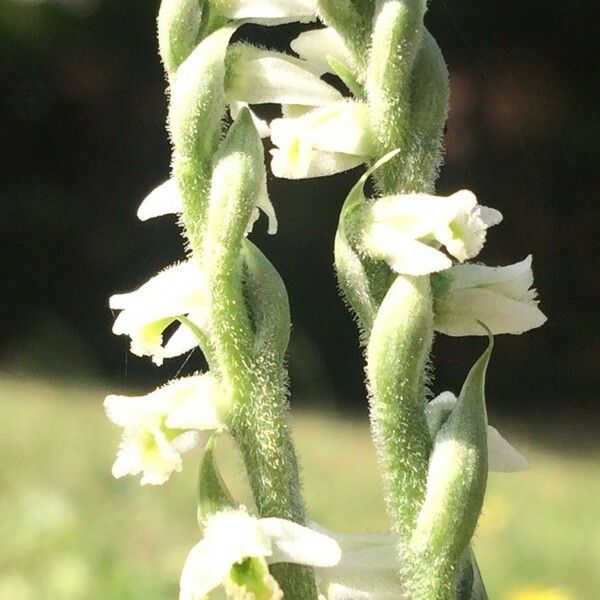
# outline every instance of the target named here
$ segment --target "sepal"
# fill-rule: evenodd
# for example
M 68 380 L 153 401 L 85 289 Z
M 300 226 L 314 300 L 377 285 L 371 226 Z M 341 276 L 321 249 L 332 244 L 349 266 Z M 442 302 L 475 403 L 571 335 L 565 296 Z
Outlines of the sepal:
M 487 447 L 487 418 L 484 393 L 485 375 L 493 345 L 491 336 L 488 347 L 469 372 L 455 408 L 436 436 L 429 464 L 426 495 L 410 543 L 410 550 L 417 558 L 425 578 L 438 578 L 441 574 L 449 577 L 452 569 L 469 543 L 474 532 L 484 499 L 488 470 Z M 437 573 L 427 572 L 431 568 L 437 569 Z

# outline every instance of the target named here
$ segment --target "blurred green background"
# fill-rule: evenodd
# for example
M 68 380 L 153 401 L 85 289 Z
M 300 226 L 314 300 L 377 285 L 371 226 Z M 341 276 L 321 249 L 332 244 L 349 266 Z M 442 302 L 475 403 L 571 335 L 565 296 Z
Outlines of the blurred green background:
M 139 489 L 135 481 L 112 481 L 109 470 L 119 434 L 102 417 L 101 400 L 106 390 L 149 389 L 178 373 L 184 360 L 169 360 L 160 370 L 126 352 L 126 340 L 110 335 L 109 294 L 134 288 L 163 266 L 181 257 L 181 241 L 171 218 L 143 224 L 135 220 L 136 207 L 148 191 L 168 177 L 169 147 L 164 127 L 166 108 L 165 86 L 154 34 L 157 0 L 0 0 L 0 240 L 1 244 L 0 335 L 0 600 L 82 598 L 172 598 L 184 556 L 195 540 L 193 496 L 196 457 L 187 458 L 188 469 L 162 489 Z M 490 372 L 488 400 L 491 416 L 532 459 L 531 473 L 493 476 L 477 543 L 491 597 L 527 600 L 537 590 L 556 590 L 557 598 L 595 599 L 600 596 L 599 418 L 598 263 L 594 242 L 598 226 L 600 116 L 597 99 L 600 71 L 594 45 L 600 31 L 600 8 L 592 1 L 557 2 L 432 0 L 426 23 L 443 49 L 451 71 L 452 107 L 445 140 L 446 158 L 438 188 L 444 194 L 466 187 L 474 190 L 482 203 L 502 210 L 505 223 L 492 231 L 481 259 L 491 264 L 509 264 L 533 253 L 536 282 L 549 323 L 525 336 L 498 338 Z M 281 229 L 273 239 L 258 230 L 256 238 L 288 283 L 295 327 L 290 352 L 291 390 L 311 517 L 335 529 L 386 528 L 368 435 L 362 363 L 354 326 L 338 297 L 332 269 L 332 242 L 341 203 L 357 172 L 312 182 L 269 182 Z M 435 348 L 435 392 L 459 387 L 482 342 L 438 337 Z M 286 25 L 269 31 L 245 26 L 239 35 L 283 49 L 300 28 Z M 182 373 L 202 368 L 201 357 L 193 354 Z

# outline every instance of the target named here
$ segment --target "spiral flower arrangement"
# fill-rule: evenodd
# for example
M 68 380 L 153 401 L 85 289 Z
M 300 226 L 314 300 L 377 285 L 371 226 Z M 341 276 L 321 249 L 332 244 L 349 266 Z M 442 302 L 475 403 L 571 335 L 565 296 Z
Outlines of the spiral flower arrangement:
M 172 381 L 142 397 L 108 396 L 104 404 L 109 419 L 124 430 L 113 472 L 114 476 L 141 475 L 141 484 L 161 485 L 182 468 L 182 454 L 200 445 L 203 449 L 198 494 L 199 543 L 191 550 L 182 570 L 180 600 L 207 598 L 317 600 L 487 598 L 470 544 L 482 506 L 489 469 L 509 471 L 526 468 L 526 460 L 487 423 L 483 385 L 494 334 L 519 334 L 544 323 L 532 284 L 531 257 L 508 267 L 490 267 L 471 262 L 483 247 L 488 229 L 503 220 L 499 211 L 483 206 L 465 189 L 446 197 L 433 195 L 448 104 L 448 77 L 441 51 L 423 24 L 426 0 L 163 0 L 158 17 L 159 46 L 169 85 L 168 127 L 172 144 L 172 177 L 143 200 L 137 215 L 144 220 L 172 213 L 179 215 L 188 259 L 165 269 L 135 291 L 111 297 L 110 306 L 120 311 L 112 331 L 129 337 L 133 354 L 150 357 L 156 364 L 200 347 L 209 371 Z M 368 169 L 344 201 L 335 242 L 335 265 L 341 291 L 357 322 L 365 354 L 372 432 L 382 474 L 391 531 L 385 534 L 334 534 L 306 521 L 296 456 L 288 423 L 285 357 L 291 330 L 287 291 L 272 263 L 248 238 L 264 212 L 269 233 L 277 233 L 277 216 L 268 194 L 262 137 L 271 137 L 271 169 L 275 176 L 291 179 L 328 176 L 366 163 Z M 452 336 L 485 335 L 491 342 L 469 373 L 458 397 L 449 391 L 429 399 L 430 353 L 435 331 Z M 297 57 L 231 40 L 240 25 L 317 21 L 326 26 L 306 31 L 290 44 Z M 222 435 L 230 436 L 241 454 L 256 508 L 256 515 L 234 500 L 215 463 L 214 448 Z M 266 124 L 251 108 L 262 103 L 281 104 L 282 117 Z M 333 88 L 321 78 L 327 72 L 344 84 Z

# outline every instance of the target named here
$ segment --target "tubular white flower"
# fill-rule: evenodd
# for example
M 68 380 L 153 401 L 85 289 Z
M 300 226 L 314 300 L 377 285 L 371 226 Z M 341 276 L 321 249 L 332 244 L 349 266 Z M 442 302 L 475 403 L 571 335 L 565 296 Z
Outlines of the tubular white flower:
M 331 57 L 343 64 L 350 67 L 353 63 L 352 54 L 346 46 L 341 36 L 331 27 L 324 28 L 307 31 L 302 33 L 295 39 L 290 44 L 293 51 L 297 53 L 302 59 L 306 60 L 319 75 L 326 73 L 334 73 L 327 59 Z
M 532 257 L 529 256 L 521 262 L 503 267 L 493 267 L 471 264 L 455 266 L 441 274 L 448 285 L 436 302 L 435 329 L 447 335 L 456 336 L 487 335 L 477 321 L 484 323 L 493 334 L 519 334 L 542 325 L 547 319 L 537 305 L 537 294 L 533 286 L 533 275 L 531 267 Z
M 368 125 L 368 105 L 358 102 L 341 101 L 325 105 L 296 118 L 275 119 L 271 124 L 271 138 L 276 147 L 271 153 L 273 157 L 271 167 L 275 176 L 292 179 L 326 176 L 352 168 L 366 161 L 370 155 L 372 147 Z
M 311 72 L 309 63 L 285 54 L 261 49 L 245 44 L 240 44 L 231 49 L 228 54 L 228 60 L 232 60 L 232 66 L 226 78 L 226 89 L 228 98 L 253 104 L 271 103 L 316 106 L 343 100 L 342 96 L 337 90 L 320 79 L 318 75 Z
M 253 23 L 268 25 L 275 25 L 292 22 L 309 22 L 316 19 L 317 0 L 210 0 L 211 8 L 218 13 L 231 19 L 247 20 Z
M 200 442 L 198 431 L 224 429 L 225 425 L 219 415 L 221 411 L 218 384 L 209 373 L 176 380 L 144 396 L 134 397 L 111 395 L 107 396 L 104 403 L 106 413 L 110 421 L 124 429 L 116 460 L 112 469 L 113 476 L 119 478 L 129 474 L 134 475 L 142 474 L 141 484 L 162 485 L 174 471 L 180 471 L 182 467 L 181 455 L 193 448 Z
M 191 337 L 187 334 L 176 333 L 177 339 L 163 348 L 163 331 L 180 316 L 189 316 L 190 320 L 201 330 L 208 330 L 207 286 L 203 272 L 194 260 L 170 266 L 133 292 L 112 296 L 109 301 L 110 308 L 122 311 L 114 322 L 113 332 L 118 335 L 128 335 L 131 339 L 131 352 L 139 356 L 151 356 L 156 365 L 162 364 L 164 358 L 178 355 L 188 350 Z M 188 341 L 185 345 L 181 343 L 182 336 Z
M 287 520 L 275 518 L 256 519 L 241 509 L 220 512 L 208 518 L 203 539 L 190 551 L 182 572 L 180 584 L 180 600 L 201 600 L 211 591 L 221 586 L 225 589 L 229 596 L 234 598 L 263 597 L 275 600 L 283 598 L 277 582 L 269 575 L 267 564 L 283 562 L 325 567 L 335 565 L 340 560 L 340 548 L 334 540 L 327 536 Z
M 438 249 L 439 245 L 445 246 L 448 253 L 461 262 L 477 255 L 484 245 L 487 229 L 502 220 L 502 215 L 496 210 L 478 205 L 475 195 L 466 189 L 446 197 L 442 197 L 425 194 L 413 194 L 383 197 L 372 203 L 371 218 L 364 240 L 365 250 L 372 255 L 388 262 L 396 272 L 409 275 L 423 275 L 447 269 L 452 265 L 451 259 Z
M 487 438 L 488 460 L 488 467 L 491 471 L 508 473 L 526 470 L 530 467 L 524 456 L 504 439 L 497 429 L 488 425 Z M 433 439 L 440 428 L 455 407 L 458 400 L 452 392 L 446 391 L 434 398 L 426 407 L 426 415 L 429 429 Z

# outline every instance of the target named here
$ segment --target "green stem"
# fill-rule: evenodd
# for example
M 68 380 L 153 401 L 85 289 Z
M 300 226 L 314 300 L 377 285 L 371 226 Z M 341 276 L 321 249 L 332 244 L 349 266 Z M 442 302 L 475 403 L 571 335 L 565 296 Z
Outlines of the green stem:
M 257 204 L 255 194 L 261 189 L 264 170 L 262 143 L 253 125 L 248 111 L 243 111 L 232 126 L 215 157 L 208 214 L 200 248 L 194 248 L 195 253 L 200 256 L 209 281 L 211 337 L 230 408 L 230 430 L 241 452 L 259 515 L 263 517 L 278 517 L 304 523 L 304 507 L 301 499 L 297 460 L 287 424 L 288 411 L 286 381 L 281 348 L 274 335 L 256 348 L 256 323 L 252 320 L 244 287 L 244 246 L 244 235 L 252 212 Z M 316 600 L 317 592 L 312 570 L 295 565 L 280 565 L 273 569 L 287 600 Z
M 406 548 L 415 526 L 416 518 L 425 496 L 429 455 L 431 451 L 431 441 L 424 412 L 425 394 L 425 371 L 432 339 L 433 317 L 428 277 L 411 278 L 399 276 L 391 287 L 377 314 L 367 349 L 367 369 L 371 393 L 371 418 L 373 435 L 382 468 L 389 516 L 399 539 L 400 554 Z

